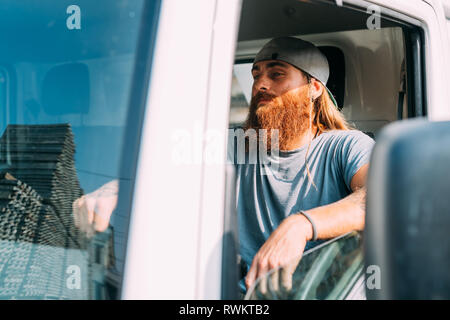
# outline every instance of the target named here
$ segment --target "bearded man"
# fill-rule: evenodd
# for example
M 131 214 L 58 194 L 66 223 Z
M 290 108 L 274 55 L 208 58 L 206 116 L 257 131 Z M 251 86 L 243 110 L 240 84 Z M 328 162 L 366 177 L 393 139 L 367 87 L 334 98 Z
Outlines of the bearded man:
M 270 140 L 264 147 L 276 153 L 268 152 L 269 165 L 260 160 L 261 153 L 257 152 L 258 162 L 235 163 L 237 175 L 237 206 L 240 249 L 240 254 L 247 271 L 245 282 L 247 289 L 254 284 L 256 279 L 271 270 L 300 260 L 302 253 L 325 239 L 333 238 L 355 230 L 363 230 L 365 214 L 365 183 L 370 155 L 374 142 L 370 137 L 359 131 L 350 129 L 343 116 L 338 110 L 333 97 L 325 86 L 329 75 L 329 67 L 326 57 L 312 43 L 291 37 L 274 38 L 264 46 L 256 56 L 252 70 L 253 79 L 252 96 L 249 115 L 243 128 L 244 132 L 266 130 L 269 139 L 272 132 L 278 132 L 278 142 L 271 145 Z M 228 158 L 236 160 L 234 138 L 229 140 Z M 252 152 L 250 140 L 245 151 Z

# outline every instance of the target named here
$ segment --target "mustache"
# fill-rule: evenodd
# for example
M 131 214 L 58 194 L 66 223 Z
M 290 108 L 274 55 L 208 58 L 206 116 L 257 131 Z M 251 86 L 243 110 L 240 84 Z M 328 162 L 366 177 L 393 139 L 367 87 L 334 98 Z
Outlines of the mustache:
M 244 127 L 246 129 L 268 129 L 267 144 L 267 148 L 279 148 L 279 150 L 288 150 L 292 142 L 308 129 L 310 114 L 310 110 L 311 106 L 307 88 L 300 88 L 300 90 L 290 91 L 279 96 L 275 96 L 266 92 L 258 92 L 252 98 L 249 112 Z M 279 130 L 279 134 L 278 141 L 272 146 L 271 135 L 272 130 Z M 257 107 L 258 103 L 262 99 L 270 101 L 268 104 L 259 108 Z
M 260 101 L 263 100 L 272 100 L 277 97 L 277 96 L 264 92 L 259 92 L 255 94 L 256 95 L 252 97 L 252 102 L 256 104 Z

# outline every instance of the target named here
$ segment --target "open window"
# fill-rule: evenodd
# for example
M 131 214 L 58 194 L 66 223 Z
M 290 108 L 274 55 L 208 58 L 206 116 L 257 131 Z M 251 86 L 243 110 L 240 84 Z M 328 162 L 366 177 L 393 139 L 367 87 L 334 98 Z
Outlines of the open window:
M 348 121 L 361 131 L 377 134 L 382 126 L 399 119 L 426 115 L 423 93 L 422 46 L 422 34 L 419 28 L 385 15 L 381 7 L 379 28 L 368 29 L 367 23 L 371 15 L 363 8 L 339 7 L 333 4 L 326 4 L 322 1 L 274 1 L 266 0 L 260 1 L 248 0 L 243 3 L 233 76 L 230 116 L 230 127 L 237 126 L 245 120 L 249 104 L 252 79 L 249 71 L 254 57 L 263 44 L 272 38 L 278 36 L 295 36 L 312 42 L 318 46 L 326 56 L 330 65 L 330 77 L 327 85 L 335 97 L 342 112 Z
M 320 48 L 327 58 L 330 66 L 330 78 L 327 85 L 338 102 L 338 107 L 348 121 L 354 128 L 364 132 L 376 139 L 381 128 L 390 123 L 402 119 L 423 116 L 427 114 L 424 84 L 424 35 L 419 23 L 408 17 L 401 16 L 381 7 L 360 7 L 346 4 L 339 6 L 333 1 L 265 0 L 243 0 L 233 73 L 229 124 L 230 128 L 241 126 L 247 117 L 251 96 L 252 77 L 250 72 L 254 57 L 264 44 L 274 37 L 283 36 L 295 36 L 311 42 Z M 330 298 L 339 299 L 360 296 L 356 290 L 357 284 L 361 285 L 360 267 L 364 258 L 354 252 L 360 252 L 362 235 L 358 234 L 338 241 L 330 241 L 321 247 L 320 252 L 324 252 L 348 240 L 355 246 L 351 262 L 347 263 L 339 276 L 320 277 L 314 272 L 300 272 L 297 284 L 301 287 L 305 283 L 313 283 L 317 290 L 291 296 L 285 294 L 283 298 L 296 297 L 319 299 Z M 344 256 L 337 254 L 329 261 L 328 267 L 343 266 Z M 321 255 L 318 250 L 315 254 L 306 251 L 304 261 L 300 265 L 317 254 L 317 260 Z M 250 292 L 247 298 L 274 298 L 274 296 L 259 296 Z M 350 268 L 355 272 L 350 275 Z M 311 261 L 310 266 L 316 265 Z M 323 286 L 328 286 L 326 291 Z
M 326 242 L 304 253 L 300 262 L 291 276 L 283 267 L 271 270 L 264 276 L 258 279 L 254 285 L 247 292 L 246 299 L 257 300 L 264 299 L 287 300 L 341 300 L 345 298 L 351 298 L 355 299 L 364 297 L 364 288 L 359 285 L 363 276 L 363 261 L 362 238 L 361 233 L 353 232 Z

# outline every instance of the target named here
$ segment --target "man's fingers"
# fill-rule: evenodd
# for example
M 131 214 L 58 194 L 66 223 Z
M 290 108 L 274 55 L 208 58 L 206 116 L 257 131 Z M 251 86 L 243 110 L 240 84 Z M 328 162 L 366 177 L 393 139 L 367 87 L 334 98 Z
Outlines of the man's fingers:
M 267 291 L 267 286 L 268 278 L 267 274 L 265 274 L 256 278 L 257 284 L 258 282 L 257 288 L 261 294 L 266 295 Z
M 106 202 L 101 199 L 99 199 L 96 209 L 95 214 L 94 222 L 96 231 L 101 232 L 105 231 L 108 228 L 111 214 L 113 210 L 113 208 Z
M 281 270 L 281 284 L 283 288 L 287 291 L 289 291 L 292 289 L 292 285 L 293 275 L 300 261 L 301 257 L 301 256 L 298 258 L 294 259 L 289 263 L 284 266 Z
M 73 210 L 75 225 L 80 229 L 86 232 L 91 232 L 94 227 L 96 231 L 101 232 L 105 231 L 108 228 L 111 215 L 117 204 L 117 196 L 99 197 L 94 193 L 89 195 L 85 195 L 74 201 L 73 206 Z
M 247 275 L 246 280 L 247 289 L 249 289 L 260 276 L 265 273 L 266 268 L 265 264 L 262 260 L 262 259 L 257 256 L 255 256 L 250 269 Z
M 273 291 L 278 291 L 279 289 L 279 274 L 281 269 L 279 267 L 270 274 L 269 288 Z
M 252 286 L 256 278 L 257 268 L 256 259 L 254 259 L 250 268 L 245 279 L 245 284 L 247 288 L 247 290 Z
M 81 197 L 74 201 L 73 206 L 73 210 L 75 225 L 79 228 L 83 230 L 85 229 L 88 223 L 88 212 L 86 206 L 86 200 L 84 196 Z
M 113 212 L 117 204 L 117 196 L 115 195 L 113 196 L 98 198 L 95 211 L 95 227 L 96 231 L 103 232 L 108 228 L 112 212 Z
M 74 201 L 72 207 L 73 207 L 73 211 L 74 221 L 76 227 L 79 228 L 81 227 L 81 219 L 80 200 L 81 202 L 80 198 Z
M 92 232 L 92 224 L 94 220 L 94 215 L 95 201 L 85 196 L 83 196 L 73 202 L 73 209 L 74 221 L 77 228 L 84 232 L 88 233 L 89 236 Z
M 289 271 L 291 270 L 286 270 L 284 267 L 281 271 L 281 286 L 282 286 L 284 290 L 289 291 L 292 289 L 292 280 L 293 274 Z
M 87 213 L 87 219 L 89 224 L 92 224 L 94 220 L 95 209 L 96 205 L 96 199 L 91 197 L 85 197 L 85 206 Z
M 109 224 L 109 220 L 102 219 L 100 216 L 96 215 L 95 218 L 95 230 L 98 232 L 103 232 L 108 228 Z
M 247 275 L 246 280 L 246 285 L 248 290 L 255 282 L 255 281 L 259 281 L 258 285 L 258 289 L 261 293 L 265 294 L 267 291 L 267 273 L 269 270 L 268 264 L 265 259 L 255 256 L 254 261 L 253 259 L 252 265 Z

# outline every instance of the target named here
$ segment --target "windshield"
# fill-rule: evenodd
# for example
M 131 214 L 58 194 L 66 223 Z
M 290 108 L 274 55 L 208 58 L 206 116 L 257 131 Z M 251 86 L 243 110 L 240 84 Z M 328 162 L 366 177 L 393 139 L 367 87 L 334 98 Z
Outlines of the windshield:
M 114 211 L 103 230 L 82 230 L 75 220 L 72 210 L 75 201 L 112 181 L 134 181 L 133 172 L 125 173 L 120 169 L 132 155 L 122 153 L 126 132 L 135 129 L 139 123 L 128 124 L 129 114 L 136 113 L 139 106 L 130 104 L 143 11 L 150 13 L 149 25 L 156 25 L 158 1 L 130 0 L 80 0 L 76 2 L 61 0 L 5 0 L 0 3 L 0 40 L 3 44 L 0 59 L 0 299 L 35 299 L 113 299 L 118 297 L 123 270 L 129 212 Z M 137 141 L 126 141 L 127 146 Z

